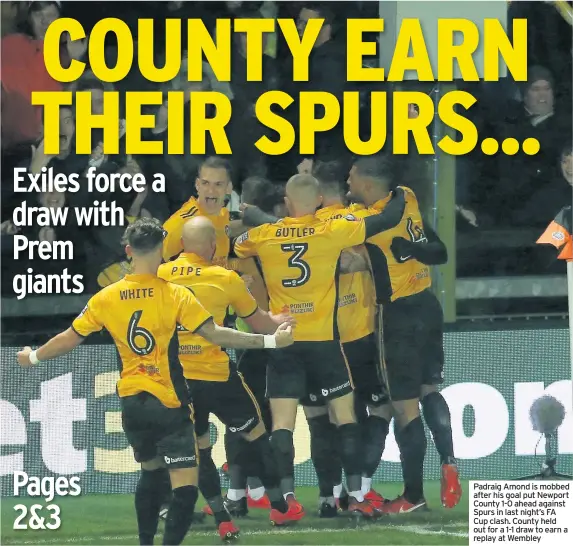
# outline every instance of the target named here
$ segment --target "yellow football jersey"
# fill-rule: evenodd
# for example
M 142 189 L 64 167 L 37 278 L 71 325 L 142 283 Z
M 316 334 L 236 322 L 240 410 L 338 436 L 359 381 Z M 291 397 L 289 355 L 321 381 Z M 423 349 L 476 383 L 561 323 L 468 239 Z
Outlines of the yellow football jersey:
M 225 266 L 227 261 L 230 249 L 229 230 L 229 210 L 224 206 L 218 215 L 210 215 L 205 213 L 201 208 L 196 198 L 192 197 L 175 213 L 164 223 L 163 227 L 166 233 L 163 245 L 163 258 L 166 262 L 174 258 L 183 251 L 181 237 L 184 224 L 190 219 L 196 216 L 204 216 L 208 218 L 212 221 L 216 231 L 216 250 L 213 262 L 215 264 Z
M 219 266 L 214 266 L 193 253 L 183 253 L 175 260 L 160 266 L 158 274 L 161 278 L 190 288 L 198 299 L 213 317 L 216 324 L 223 326 L 228 307 L 232 306 L 239 317 L 250 317 L 257 309 L 257 303 L 238 274 Z M 210 381 L 226 381 L 230 374 L 228 354 L 218 346 L 187 330 L 179 329 L 179 356 L 186 378 Z
M 353 273 L 340 275 L 338 307 L 338 325 L 340 336 L 340 340 L 344 343 L 363 338 L 374 331 L 375 311 L 375 296 L 373 282 L 369 271 Z M 322 220 L 343 218 L 357 211 L 358 207 L 346 208 L 341 204 L 320 208 L 314 216 Z
M 365 227 L 363 220 L 345 218 L 323 221 L 311 214 L 300 218 L 285 218 L 273 224 L 266 224 L 253 229 L 240 236 L 235 242 L 235 253 L 240 259 L 258 255 L 270 299 L 270 309 L 272 313 L 290 312 L 296 319 L 297 325 L 294 331 L 294 341 L 323 341 L 339 339 L 337 319 L 339 260 L 343 249 L 364 243 Z
M 140 392 L 148 392 L 155 396 L 167 407 L 173 408 L 189 402 L 185 399 L 187 390 L 183 377 L 183 371 L 175 355 L 169 355 L 169 347 L 174 338 L 178 324 L 190 331 L 195 331 L 211 319 L 211 315 L 203 308 L 189 289 L 166 282 L 153 275 L 128 274 L 122 279 L 103 289 L 91 298 L 81 314 L 73 321 L 72 328 L 82 338 L 105 328 L 111 334 L 119 353 L 121 364 L 120 378 L 117 385 L 119 397 L 134 395 Z
M 390 249 L 392 240 L 398 236 L 416 242 L 423 242 L 426 238 L 424 232 L 423 223 L 417 199 L 414 193 L 410 188 L 403 187 L 405 194 L 405 209 L 401 221 L 396 227 L 378 234 L 367 240 L 366 244 L 374 277 L 376 296 L 378 303 L 391 301 L 421 292 L 431 286 L 430 268 L 409 256 L 400 256 L 396 258 Z M 352 214 L 363 217 L 380 213 L 386 206 L 390 200 L 390 195 L 387 198 L 380 200 L 364 211 L 358 211 Z

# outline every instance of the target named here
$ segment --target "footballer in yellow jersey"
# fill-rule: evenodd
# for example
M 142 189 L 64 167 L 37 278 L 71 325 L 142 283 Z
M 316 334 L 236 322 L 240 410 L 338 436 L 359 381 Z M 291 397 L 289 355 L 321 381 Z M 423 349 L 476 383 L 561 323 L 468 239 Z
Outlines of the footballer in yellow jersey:
M 128 274 L 122 279 L 103 289 L 92 297 L 82 313 L 72 323 L 72 331 L 83 338 L 104 328 L 109 332 L 115 343 L 119 353 L 121 368 L 117 389 L 120 397 L 135 395 L 141 392 L 148 392 L 157 398 L 167 407 L 177 408 L 185 401 L 185 387 L 176 381 L 182 378 L 180 366 L 168 353 L 168 348 L 178 324 L 194 332 L 213 317 L 199 303 L 190 291 L 164 281 L 151 274 Z
M 133 273 L 107 287 L 90 299 L 86 307 L 70 328 L 51 339 L 36 351 L 27 346 L 18 353 L 18 362 L 25 368 L 68 353 L 80 344 L 86 335 L 106 328 L 113 338 L 121 358 L 121 366 L 118 390 L 122 407 L 122 423 L 128 441 L 133 448 L 136 460 L 142 463 L 142 472 L 136 494 L 136 505 L 140 540 L 151 544 L 156 531 L 165 480 L 159 470 L 165 466 L 170 471 L 173 496 L 163 538 L 169 544 L 180 544 L 188 530 L 197 496 L 197 456 L 190 398 L 177 355 L 176 326 L 180 325 L 189 331 L 198 332 L 212 342 L 235 348 L 261 348 L 269 344 L 278 347 L 291 345 L 292 337 L 288 327 L 277 329 L 272 342 L 263 336 L 243 333 L 217 326 L 210 315 L 200 304 L 189 289 L 158 279 L 156 274 L 162 258 L 163 229 L 155 219 L 139 219 L 127 228 L 125 234 L 126 252 L 133 261 Z
M 235 254 L 241 258 L 259 256 L 270 299 L 271 312 L 288 311 L 296 318 L 295 343 L 291 349 L 272 355 L 272 363 L 267 370 L 267 394 L 270 400 L 273 419 L 273 441 L 284 460 L 282 480 L 294 488 L 292 469 L 286 462 L 292 458 L 292 434 L 298 401 L 307 394 L 309 386 L 318 387 L 333 411 L 339 430 L 345 454 L 343 464 L 349 485 L 352 509 L 360 512 L 367 517 L 374 517 L 376 511 L 364 500 L 360 489 L 361 471 L 355 438 L 358 432 L 353 409 L 352 383 L 339 339 L 337 320 L 339 263 L 342 251 L 346 248 L 362 244 L 367 237 L 394 226 L 402 215 L 404 203 L 400 191 L 386 211 L 380 215 L 358 220 L 353 217 L 322 221 L 315 217 L 316 208 L 321 204 L 318 182 L 311 175 L 296 175 L 287 182 L 285 202 L 291 216 L 270 224 L 265 224 L 251 230 L 235 241 Z
M 216 323 L 223 326 L 229 305 L 233 306 L 239 317 L 248 318 L 258 310 L 258 306 L 241 278 L 234 272 L 221 267 L 212 265 L 209 261 L 196 254 L 183 252 L 176 260 L 160 266 L 158 276 L 173 283 L 189 287 L 197 297 L 207 304 Z M 192 331 L 180 329 L 178 334 L 179 340 L 179 354 L 186 378 L 220 382 L 228 381 L 229 376 L 229 357 L 223 349 L 196 335 Z
M 166 234 L 163 246 L 163 258 L 166 262 L 176 257 L 182 250 L 181 237 L 183 226 L 187 220 L 196 216 L 205 216 L 210 219 L 215 227 L 217 235 L 217 247 L 213 263 L 220 265 L 226 265 L 230 248 L 229 231 L 229 211 L 224 205 L 226 196 L 231 190 L 230 166 L 226 160 L 216 157 L 210 157 L 201 165 L 196 182 L 197 198 L 192 197 L 163 224 Z
M 245 445 L 236 444 L 227 451 L 229 465 L 239 465 L 241 459 L 249 459 L 252 463 L 246 465 L 248 474 L 260 476 L 273 507 L 278 508 L 275 504 L 282 505 L 284 512 L 271 514 L 271 519 L 276 522 L 293 521 L 297 519 L 297 514 L 290 513 L 280 491 L 278 475 L 258 403 L 234 363 L 230 363 L 228 354 L 218 345 L 204 339 L 185 328 L 180 328 L 178 333 L 179 345 L 179 356 L 194 404 L 196 429 L 201 457 L 200 477 L 208 490 L 220 492 L 219 477 L 210 455 L 209 415 L 214 414 L 222 421 L 230 434 L 237 434 L 247 440 L 250 452 L 244 457 Z M 273 317 L 260 309 L 243 281 L 236 272 L 212 264 L 216 243 L 216 234 L 214 226 L 207 218 L 200 217 L 189 220 L 184 226 L 182 236 L 184 251 L 177 259 L 160 267 L 158 276 L 191 290 L 200 299 L 212 315 L 216 324 L 223 324 L 229 305 L 255 331 L 268 334 L 275 331 L 278 326 L 291 321 L 290 317 Z M 216 507 L 220 504 L 205 496 L 217 519 Z
M 375 327 L 375 295 L 370 269 L 343 273 L 347 263 L 346 256 L 351 256 L 350 271 L 355 265 L 355 256 L 359 255 L 362 263 L 366 267 L 365 250 L 362 246 L 344 252 L 342 261 L 343 271 L 340 277 L 338 320 L 340 335 L 354 385 L 355 405 L 358 424 L 362 432 L 362 492 L 365 498 L 375 509 L 381 509 L 384 498 L 372 488 L 372 479 L 380 463 L 391 418 L 391 410 L 382 377 L 382 372 L 374 333 Z M 330 420 L 327 407 L 320 389 L 310 387 L 308 394 L 302 401 L 309 428 L 311 440 L 311 456 L 317 475 L 320 496 L 319 513 L 320 517 L 332 517 L 336 509 L 336 504 L 328 498 L 339 496 L 342 489 L 342 467 L 338 459 L 332 457 L 332 452 L 337 449 L 335 425 Z M 323 206 L 315 212 L 317 217 L 326 220 L 358 214 L 365 207 L 358 205 L 345 206 L 342 181 L 346 173 L 342 171 L 343 166 L 339 161 L 314 163 L 313 173 L 319 182 Z
M 236 365 L 230 366 L 229 356 L 221 347 L 211 343 L 190 331 L 180 329 L 178 333 L 179 343 L 179 358 L 183 367 L 183 372 L 189 383 L 195 404 L 197 431 L 208 432 L 208 413 L 214 413 L 225 424 L 241 432 L 249 432 L 259 423 L 259 409 L 250 392 L 242 380 L 242 376 L 235 371 Z M 274 332 L 278 326 L 265 312 L 260 310 L 255 300 L 238 274 L 219 266 L 211 265 L 210 261 L 198 254 L 184 252 L 175 260 L 160 267 L 159 276 L 171 282 L 190 288 L 209 310 L 217 324 L 223 324 L 229 305 L 233 306 L 238 315 L 257 331 L 263 329 L 263 333 Z M 199 392 L 205 404 L 197 404 Z M 207 390 L 210 396 L 202 396 Z
M 449 508 L 460 502 L 461 488 L 454 457 L 449 410 L 446 401 L 438 391 L 438 385 L 443 382 L 443 313 L 440 303 L 430 290 L 431 284 L 429 265 L 443 263 L 448 258 L 444 246 L 434 233 L 429 241 L 430 227 L 424 225 L 416 197 L 412 190 L 404 188 L 405 208 L 400 222 L 392 229 L 368 238 L 366 246 L 374 279 L 380 315 L 379 326 L 379 341 L 383 349 L 387 384 L 396 419 L 405 483 L 404 494 L 383 506 L 382 511 L 386 513 L 411 512 L 425 507 L 423 488 L 423 464 L 426 447 L 425 434 L 419 411 L 420 402 L 442 460 L 442 503 Z M 357 158 L 351 169 L 348 181 L 351 195 L 369 208 L 366 214 L 378 214 L 388 206 L 389 193 L 396 170 L 393 159 L 389 155 Z
M 340 334 L 340 341 L 344 343 L 357 340 L 374 332 L 375 299 L 374 290 L 370 272 L 364 271 L 355 273 L 344 273 L 340 275 L 338 309 L 338 326 Z M 323 207 L 316 212 L 315 216 L 321 220 L 333 220 L 339 218 L 344 218 L 351 215 L 350 209 L 340 203 Z

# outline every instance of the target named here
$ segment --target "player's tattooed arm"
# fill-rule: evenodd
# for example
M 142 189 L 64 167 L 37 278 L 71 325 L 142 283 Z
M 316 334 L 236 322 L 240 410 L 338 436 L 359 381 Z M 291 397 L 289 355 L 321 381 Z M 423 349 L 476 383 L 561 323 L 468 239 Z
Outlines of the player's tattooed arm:
M 48 360 L 62 356 L 70 352 L 82 343 L 85 338 L 77 334 L 72 328 L 68 328 L 67 330 L 53 337 L 44 345 L 35 351 L 32 351 L 31 347 L 24 347 L 17 355 L 18 363 L 23 367 L 29 367 L 34 365 L 41 361 Z
M 245 349 L 280 348 L 288 346 L 293 343 L 292 330 L 288 324 L 283 324 L 276 329 L 274 335 L 268 336 L 257 334 L 246 333 L 216 325 L 213 320 L 209 320 L 199 328 L 196 332 L 207 340 L 214 344 L 224 348 Z M 269 338 L 274 338 L 274 342 L 268 339 Z

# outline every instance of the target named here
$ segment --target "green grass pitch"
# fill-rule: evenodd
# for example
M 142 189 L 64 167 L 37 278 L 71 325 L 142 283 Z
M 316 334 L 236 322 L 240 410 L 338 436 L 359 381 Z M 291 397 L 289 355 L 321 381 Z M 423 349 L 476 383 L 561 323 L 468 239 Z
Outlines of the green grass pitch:
M 439 501 L 439 482 L 426 482 L 426 495 L 430 509 L 428 512 L 384 517 L 374 523 L 359 521 L 344 514 L 333 520 L 319 519 L 316 514 L 317 500 L 317 489 L 311 487 L 297 488 L 297 496 L 304 506 L 307 514 L 302 521 L 286 528 L 272 528 L 269 523 L 267 510 L 251 510 L 246 518 L 235 520 L 241 530 L 239 544 L 324 545 L 355 545 L 359 544 L 378 545 L 434 545 L 468 544 L 468 510 L 467 497 L 453 510 L 443 509 Z M 76 544 L 104 545 L 138 545 L 133 499 L 133 495 L 87 495 L 82 497 L 55 500 L 60 506 L 62 523 L 59 530 L 12 530 L 16 513 L 13 508 L 17 504 L 38 504 L 38 499 L 22 498 L 2 498 L 1 544 L 56 545 Z M 221 544 L 212 519 L 206 517 L 203 523 L 193 525 L 183 544 Z M 401 484 L 397 483 L 376 484 L 377 491 L 391 498 L 401 493 Z M 204 502 L 200 499 L 196 510 L 200 511 Z M 155 544 L 161 544 L 161 536 L 156 536 Z M 157 535 L 162 535 L 163 524 L 161 524 Z M 465 492 L 468 488 L 467 482 L 463 484 Z

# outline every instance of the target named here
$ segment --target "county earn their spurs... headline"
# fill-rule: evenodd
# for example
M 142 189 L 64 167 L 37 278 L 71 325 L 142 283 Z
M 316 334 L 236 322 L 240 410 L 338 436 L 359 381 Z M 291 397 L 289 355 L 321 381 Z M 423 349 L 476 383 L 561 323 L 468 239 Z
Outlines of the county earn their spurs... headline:
M 270 400 L 273 423 L 271 440 L 283 483 L 283 493 L 294 496 L 294 484 L 293 433 L 298 403 L 311 388 L 319 389 L 335 418 L 340 438 L 342 464 L 346 474 L 350 498 L 349 509 L 370 518 L 378 514 L 364 498 L 361 490 L 360 435 L 353 409 L 353 387 L 346 360 L 339 339 L 337 309 L 338 301 L 338 273 L 340 266 L 340 255 L 345 248 L 363 244 L 366 238 L 398 224 L 404 211 L 403 191 L 398 189 L 385 210 L 364 220 L 352 217 L 323 221 L 315 217 L 315 212 L 322 203 L 318 183 L 314 177 L 302 174 L 293 176 L 287 183 L 285 201 L 290 217 L 252 229 L 237 239 L 234 246 L 236 256 L 240 258 L 258 256 L 270 297 L 270 308 L 273 313 L 289 312 L 296 317 L 297 327 L 294 333 L 295 343 L 290 350 L 286 348 L 276 359 L 274 353 L 267 369 L 267 395 Z
M 228 463 L 242 466 L 247 474 L 260 477 L 271 503 L 270 519 L 273 524 L 280 525 L 296 520 L 296 514 L 289 513 L 288 506 L 280 490 L 280 480 L 258 403 L 233 362 L 230 367 L 229 356 L 222 348 L 179 326 L 179 358 L 192 397 L 195 414 L 195 426 L 200 452 L 199 479 L 201 490 L 221 531 L 222 538 L 229 538 L 229 533 L 236 535 L 239 529 L 234 526 L 229 532 L 229 514 L 223 503 L 219 474 L 212 459 L 209 426 L 209 414 L 215 414 L 231 433 L 240 435 L 246 442 L 239 444 L 240 449 L 226 455 Z M 209 218 L 197 217 L 186 222 L 182 234 L 183 253 L 175 260 L 160 266 L 158 276 L 166 280 L 187 287 L 199 298 L 213 317 L 216 324 L 223 325 L 228 309 L 230 305 L 253 331 L 267 334 L 274 332 L 280 324 L 293 322 L 289 315 L 273 316 L 261 309 L 238 274 L 212 263 L 216 248 L 216 231 Z
M 157 271 L 161 263 L 164 232 L 158 221 L 144 218 L 137 220 L 126 229 L 124 240 L 126 253 L 132 260 L 133 272 L 121 280 L 103 289 L 90 299 L 83 311 L 66 331 L 54 337 L 36 351 L 27 346 L 17 354 L 19 365 L 27 367 L 67 354 L 82 343 L 86 336 L 105 328 L 112 337 L 120 355 L 120 377 L 117 386 L 122 408 L 122 423 L 127 438 L 142 469 L 135 495 L 140 544 L 152 544 L 157 528 L 167 470 L 173 491 L 164 532 L 163 544 L 180 544 L 188 531 L 198 494 L 197 449 L 189 394 L 178 358 L 176 329 L 178 325 L 203 337 L 213 344 L 236 349 L 282 347 L 292 344 L 293 340 L 290 326 L 286 322 L 278 327 L 274 335 L 247 334 L 216 325 L 210 313 L 203 308 L 189 289 L 157 278 Z

